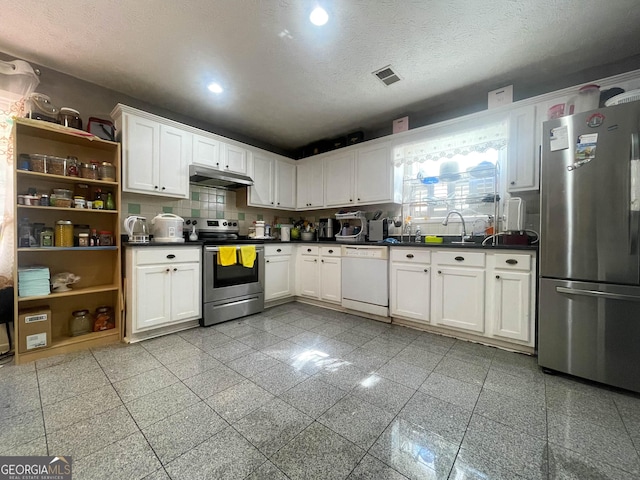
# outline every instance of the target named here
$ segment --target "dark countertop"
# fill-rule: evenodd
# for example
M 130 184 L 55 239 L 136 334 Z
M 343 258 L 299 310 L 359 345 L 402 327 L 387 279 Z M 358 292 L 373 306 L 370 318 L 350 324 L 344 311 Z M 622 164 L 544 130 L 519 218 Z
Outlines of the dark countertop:
M 299 241 L 283 242 L 276 240 L 271 241 L 265 241 L 265 244 L 300 244 L 323 245 L 358 245 L 381 246 L 386 246 L 394 248 L 422 248 L 467 249 L 500 250 L 519 250 L 534 251 L 538 250 L 537 245 L 481 245 L 481 243 L 456 244 L 450 243 L 419 243 L 409 242 L 397 243 L 375 242 L 340 242 L 327 240 L 309 241 Z

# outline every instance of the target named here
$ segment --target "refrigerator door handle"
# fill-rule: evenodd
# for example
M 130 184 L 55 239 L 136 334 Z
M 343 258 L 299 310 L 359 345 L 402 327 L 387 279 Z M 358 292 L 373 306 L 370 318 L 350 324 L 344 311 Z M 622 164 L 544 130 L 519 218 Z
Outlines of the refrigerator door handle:
M 630 168 L 629 199 L 629 237 L 630 253 L 638 252 L 640 250 L 638 246 L 638 239 L 640 228 L 640 147 L 639 134 L 635 132 L 631 134 Z
M 565 287 L 557 286 L 555 290 L 559 293 L 563 293 L 573 295 L 587 296 L 608 299 L 628 301 L 633 301 L 640 302 L 640 297 L 636 296 L 621 294 L 612 293 L 595 290 L 574 289 Z

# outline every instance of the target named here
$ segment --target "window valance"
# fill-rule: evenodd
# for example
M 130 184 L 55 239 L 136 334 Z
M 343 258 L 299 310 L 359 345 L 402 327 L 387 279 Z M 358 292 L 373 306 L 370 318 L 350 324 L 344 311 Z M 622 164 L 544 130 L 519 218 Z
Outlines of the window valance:
M 482 153 L 490 149 L 500 150 L 506 147 L 508 143 L 508 121 L 504 121 L 481 126 L 477 128 L 447 136 L 443 136 L 397 147 L 394 151 L 394 166 L 408 165 L 416 162 L 421 163 L 430 160 L 438 160 L 444 158 L 451 158 L 457 155 L 466 155 L 472 152 Z

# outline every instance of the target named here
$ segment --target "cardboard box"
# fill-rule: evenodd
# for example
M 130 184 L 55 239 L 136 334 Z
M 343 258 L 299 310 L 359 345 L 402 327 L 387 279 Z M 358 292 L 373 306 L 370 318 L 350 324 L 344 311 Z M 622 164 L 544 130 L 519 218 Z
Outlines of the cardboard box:
M 393 121 L 392 133 L 394 134 L 406 131 L 408 131 L 409 127 L 409 118 L 410 117 L 407 116 L 400 118 Z
M 30 309 L 20 310 L 18 318 L 19 325 L 18 330 L 18 349 L 19 353 L 25 353 L 32 350 L 47 347 L 51 345 L 51 311 L 49 306 L 43 306 Z

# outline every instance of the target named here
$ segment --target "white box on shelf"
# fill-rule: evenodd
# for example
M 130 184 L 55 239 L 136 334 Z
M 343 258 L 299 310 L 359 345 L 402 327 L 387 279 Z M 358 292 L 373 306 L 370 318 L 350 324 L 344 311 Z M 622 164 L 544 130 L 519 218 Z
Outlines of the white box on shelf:
M 513 103 L 513 85 L 509 85 L 504 87 L 488 92 L 488 109 L 492 109 L 500 107 L 509 104 Z

